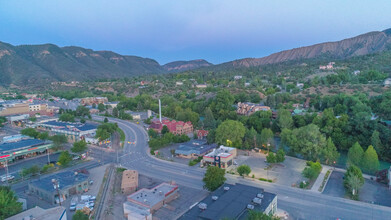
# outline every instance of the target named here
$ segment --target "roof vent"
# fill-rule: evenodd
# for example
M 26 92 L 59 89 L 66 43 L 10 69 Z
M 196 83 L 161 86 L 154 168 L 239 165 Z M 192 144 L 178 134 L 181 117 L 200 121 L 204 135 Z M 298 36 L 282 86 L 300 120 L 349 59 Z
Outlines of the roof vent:
M 224 186 L 224 191 L 227 191 L 231 188 L 227 186 L 225 188 Z
M 207 204 L 203 203 L 199 203 L 198 207 L 203 210 L 206 210 L 207 208 Z
M 262 198 L 265 196 L 261 193 L 258 193 L 260 194 L 257 194 L 257 198 L 263 199 Z
M 253 210 L 254 209 L 254 205 L 248 204 L 247 207 L 247 209 Z
M 262 203 L 262 199 L 256 197 L 256 199 L 255 197 L 252 201 L 257 204 L 261 204 Z
M 212 200 L 216 201 L 218 198 L 218 196 L 212 196 Z

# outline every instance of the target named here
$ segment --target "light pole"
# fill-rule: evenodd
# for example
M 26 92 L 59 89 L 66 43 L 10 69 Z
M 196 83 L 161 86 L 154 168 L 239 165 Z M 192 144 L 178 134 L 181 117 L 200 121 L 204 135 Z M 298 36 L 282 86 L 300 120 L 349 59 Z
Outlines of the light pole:
M 50 163 L 50 158 L 49 153 L 49 149 L 50 148 L 46 147 L 47 151 L 48 161 L 48 166 Z
M 6 159 L 5 161 L 6 175 L 7 186 L 9 186 L 9 177 L 8 164 L 8 160 Z
M 55 179 L 52 179 L 52 181 L 54 189 L 56 189 L 59 201 L 59 205 L 62 206 L 61 201 L 59 190 L 59 181 Z

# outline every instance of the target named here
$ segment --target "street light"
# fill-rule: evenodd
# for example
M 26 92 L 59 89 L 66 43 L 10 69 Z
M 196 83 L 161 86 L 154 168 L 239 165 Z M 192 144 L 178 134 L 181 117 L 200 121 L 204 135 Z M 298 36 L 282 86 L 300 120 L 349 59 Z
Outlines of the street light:
M 62 206 L 61 201 L 59 190 L 59 181 L 55 179 L 52 179 L 52 181 L 54 189 L 56 189 L 59 201 L 59 205 Z

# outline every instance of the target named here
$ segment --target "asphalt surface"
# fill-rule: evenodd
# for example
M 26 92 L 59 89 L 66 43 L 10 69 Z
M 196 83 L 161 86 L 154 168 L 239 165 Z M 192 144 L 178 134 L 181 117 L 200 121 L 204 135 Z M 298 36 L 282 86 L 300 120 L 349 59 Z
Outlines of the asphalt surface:
M 293 219 L 354 219 L 390 219 L 391 213 L 391 208 L 340 198 L 334 197 L 300 189 L 256 180 L 250 180 L 227 174 L 227 182 L 232 183 L 240 183 L 257 186 L 263 188 L 267 191 L 278 194 L 278 208 L 288 212 Z M 124 167 L 131 169 L 136 169 L 139 173 L 166 181 L 173 180 L 180 184 L 197 189 L 203 189 L 203 184 L 202 179 L 206 170 L 198 167 L 191 167 L 186 165 L 158 159 L 150 155 L 147 142 L 148 138 L 146 132 L 142 126 L 126 121 L 118 119 L 109 118 L 109 122 L 116 122 L 120 128 L 124 131 L 126 138 L 123 153 L 119 154 L 119 164 Z M 105 117 L 94 116 L 93 119 L 103 120 Z M 128 141 L 136 143 L 129 145 Z

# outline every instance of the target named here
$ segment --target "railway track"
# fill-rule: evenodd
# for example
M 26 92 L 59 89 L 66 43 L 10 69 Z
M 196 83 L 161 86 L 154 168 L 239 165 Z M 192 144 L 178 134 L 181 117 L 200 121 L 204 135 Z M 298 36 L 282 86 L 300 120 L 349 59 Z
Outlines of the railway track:
M 98 206 L 96 207 L 95 214 L 94 212 L 95 218 L 93 219 L 100 219 L 102 212 L 106 196 L 112 175 L 114 171 L 114 167 L 112 166 L 110 166 L 109 169 L 106 181 L 105 181 L 102 193 L 102 197 L 101 195 Z

